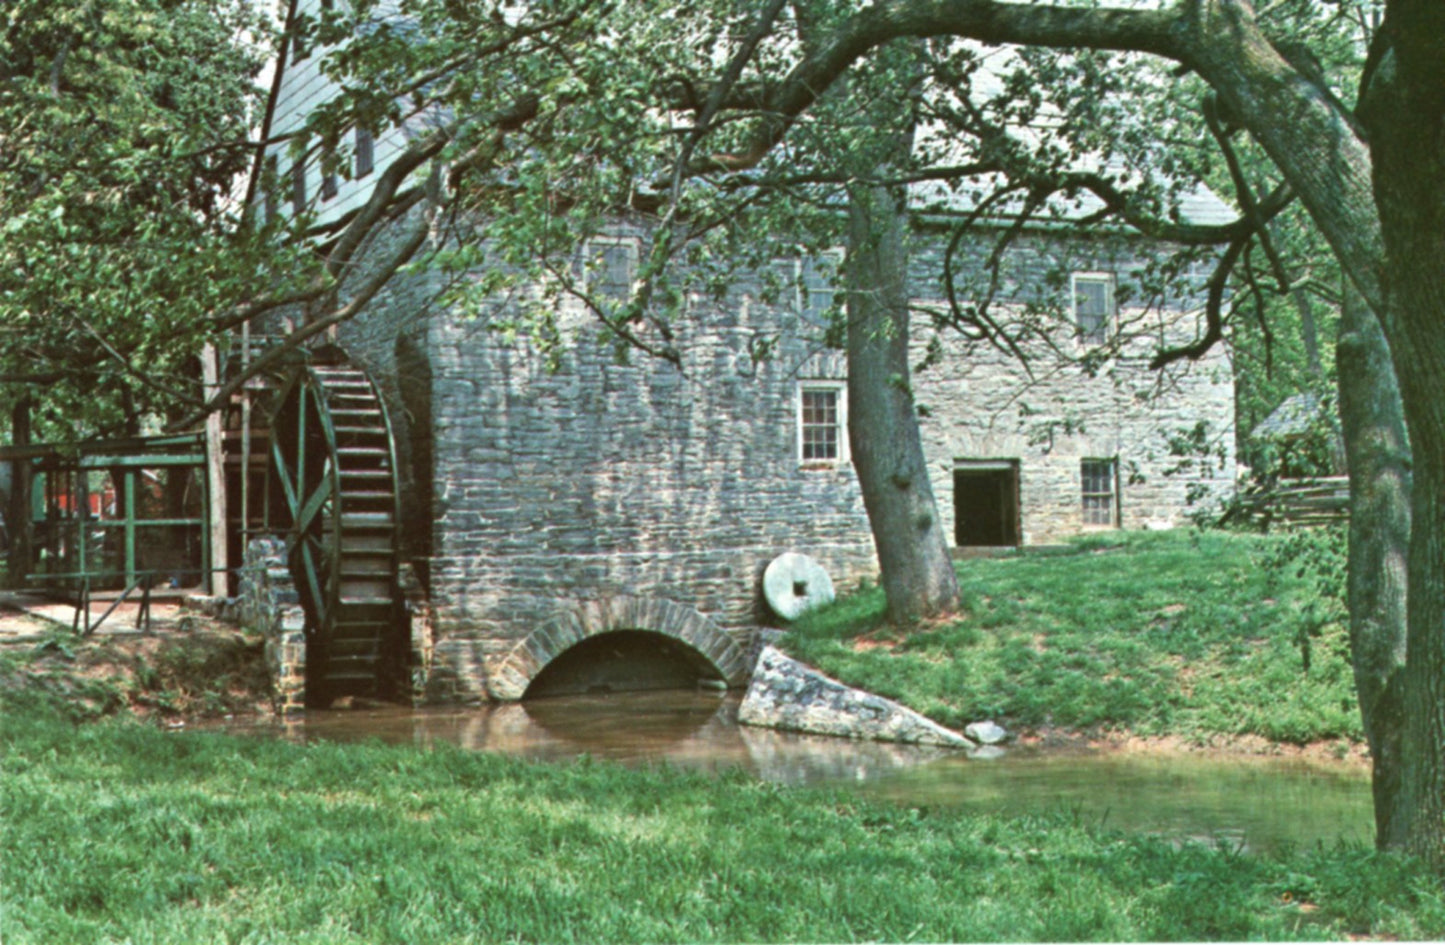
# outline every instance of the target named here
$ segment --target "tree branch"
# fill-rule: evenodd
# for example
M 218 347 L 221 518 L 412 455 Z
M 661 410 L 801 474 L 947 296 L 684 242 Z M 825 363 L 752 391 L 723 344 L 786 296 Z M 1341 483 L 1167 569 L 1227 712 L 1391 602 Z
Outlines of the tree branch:
M 1186 358 L 1197 360 L 1222 338 L 1222 309 L 1224 295 L 1230 275 L 1252 237 L 1246 236 L 1229 243 L 1208 283 L 1205 312 L 1207 328 L 1205 335 L 1190 345 L 1160 351 L 1149 364 L 1150 370 L 1157 370 L 1171 363 Z

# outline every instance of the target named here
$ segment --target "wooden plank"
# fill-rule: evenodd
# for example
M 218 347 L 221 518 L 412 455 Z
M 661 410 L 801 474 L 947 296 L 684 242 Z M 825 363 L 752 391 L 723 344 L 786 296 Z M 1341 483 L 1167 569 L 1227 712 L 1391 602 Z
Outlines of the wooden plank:
M 207 539 L 202 545 L 208 552 L 203 562 L 205 585 L 209 594 L 224 597 L 229 595 L 227 522 L 223 417 L 221 411 L 216 410 L 208 414 L 205 422 L 206 492 L 208 515 Z M 218 352 L 212 344 L 206 344 L 201 354 L 204 397 L 208 399 L 219 389 L 220 378 Z

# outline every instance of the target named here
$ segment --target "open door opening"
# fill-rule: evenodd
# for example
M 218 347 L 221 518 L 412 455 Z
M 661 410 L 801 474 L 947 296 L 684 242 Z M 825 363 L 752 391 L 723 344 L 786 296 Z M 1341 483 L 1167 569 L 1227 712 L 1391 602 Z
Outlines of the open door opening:
M 1019 462 L 1011 460 L 957 460 L 954 474 L 955 540 L 957 547 L 1014 547 L 1020 544 Z

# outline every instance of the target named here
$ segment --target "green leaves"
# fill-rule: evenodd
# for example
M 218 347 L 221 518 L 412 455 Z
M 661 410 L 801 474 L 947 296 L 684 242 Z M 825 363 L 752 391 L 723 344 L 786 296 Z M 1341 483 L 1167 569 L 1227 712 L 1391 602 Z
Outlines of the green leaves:
M 0 376 L 9 381 L 0 400 L 30 395 L 41 400 L 41 435 L 73 436 L 135 428 L 141 415 L 174 409 L 168 387 L 184 397 L 192 356 L 216 306 L 242 291 L 243 273 L 231 263 L 238 220 L 233 191 L 252 159 L 247 140 L 260 100 L 254 83 L 264 51 L 245 38 L 264 26 L 249 0 L 19 0 L 9 6 L 0 37 L 0 248 Z

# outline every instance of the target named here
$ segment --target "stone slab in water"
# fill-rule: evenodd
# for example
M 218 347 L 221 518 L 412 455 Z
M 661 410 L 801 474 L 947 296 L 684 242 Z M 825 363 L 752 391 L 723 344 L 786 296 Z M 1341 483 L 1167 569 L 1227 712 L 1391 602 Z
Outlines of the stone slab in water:
M 739 709 L 738 721 L 747 725 L 860 739 L 938 745 L 961 748 L 971 747 L 972 743 L 960 735 L 891 700 L 847 686 L 790 657 L 773 646 L 765 646 L 760 656 L 747 693 Z

